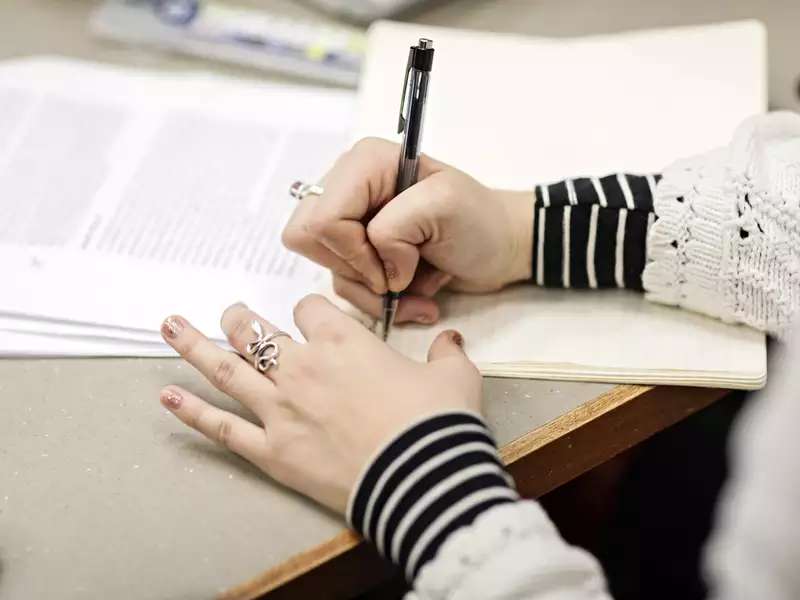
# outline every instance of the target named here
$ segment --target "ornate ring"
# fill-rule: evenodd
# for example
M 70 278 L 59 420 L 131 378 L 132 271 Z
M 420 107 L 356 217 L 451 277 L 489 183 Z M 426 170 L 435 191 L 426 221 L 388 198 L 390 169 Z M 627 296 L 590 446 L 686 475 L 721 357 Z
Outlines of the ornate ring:
M 251 323 L 251 328 L 256 335 L 256 340 L 247 344 L 246 349 L 247 354 L 253 357 L 253 362 L 254 368 L 260 372 L 266 374 L 271 367 L 277 367 L 280 353 L 280 347 L 273 341 L 280 336 L 291 338 L 288 333 L 278 330 L 265 335 L 261 322 L 255 319 Z

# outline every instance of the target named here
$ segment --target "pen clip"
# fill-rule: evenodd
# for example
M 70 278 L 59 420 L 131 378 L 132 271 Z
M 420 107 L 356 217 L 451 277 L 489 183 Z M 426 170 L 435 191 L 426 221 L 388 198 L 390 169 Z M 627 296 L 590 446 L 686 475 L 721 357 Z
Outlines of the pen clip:
M 412 47 L 409 52 L 409 54 L 405 72 L 401 102 L 397 133 L 402 133 L 405 129 L 406 122 L 405 113 L 405 108 L 410 70 L 412 67 L 412 60 L 414 52 L 414 48 Z

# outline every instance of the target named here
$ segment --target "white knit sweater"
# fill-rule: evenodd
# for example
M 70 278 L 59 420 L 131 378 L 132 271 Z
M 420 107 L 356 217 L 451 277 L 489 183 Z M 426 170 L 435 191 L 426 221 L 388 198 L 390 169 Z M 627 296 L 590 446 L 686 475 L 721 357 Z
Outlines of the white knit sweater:
M 411 576 L 414 588 L 407 600 L 596 600 L 609 598 L 600 566 L 589 554 L 564 542 L 537 502 L 519 500 L 501 473 L 488 431 L 475 415 L 446 414 L 416 425 L 389 443 L 363 476 L 347 514 L 350 522 Z M 657 189 L 655 207 L 658 218 L 648 237 L 648 261 L 643 280 L 649 300 L 683 307 L 778 334 L 784 333 L 800 302 L 800 117 L 787 112 L 753 118 L 740 127 L 729 147 L 668 166 Z M 800 362 L 800 333 L 784 349 L 783 365 L 752 410 L 742 418 L 735 440 L 734 472 L 707 558 L 712 589 L 719 600 L 797 600 L 800 596 L 800 439 L 795 430 L 800 420 L 800 391 L 792 367 Z
M 706 154 L 677 162 L 666 169 L 656 191 L 654 206 L 658 219 L 650 230 L 647 247 L 648 261 L 642 278 L 648 300 L 680 306 L 731 322 L 743 323 L 778 336 L 785 330 L 800 304 L 800 117 L 787 111 L 751 118 L 740 126 L 729 146 Z

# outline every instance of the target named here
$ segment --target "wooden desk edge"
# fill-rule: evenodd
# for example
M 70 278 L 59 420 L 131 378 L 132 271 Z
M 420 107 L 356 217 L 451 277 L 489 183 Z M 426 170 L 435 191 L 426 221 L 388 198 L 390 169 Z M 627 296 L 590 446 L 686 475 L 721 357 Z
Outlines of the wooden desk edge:
M 670 386 L 619 385 L 500 448 L 500 456 L 515 478 L 519 491 L 524 497 L 536 498 L 575 478 L 665 428 L 710 404 L 726 394 L 728 390 L 712 388 L 690 388 Z M 355 553 L 368 556 L 361 538 L 351 530 L 345 530 L 314 548 L 298 554 L 252 579 L 228 590 L 219 597 L 223 600 L 250 600 L 267 595 L 270 599 L 278 597 L 281 588 L 291 582 L 303 587 L 298 580 L 323 565 L 335 561 L 352 569 Z M 359 576 L 368 570 L 367 578 L 377 581 L 390 571 L 389 567 L 380 568 L 377 561 L 370 560 L 370 569 L 357 569 Z

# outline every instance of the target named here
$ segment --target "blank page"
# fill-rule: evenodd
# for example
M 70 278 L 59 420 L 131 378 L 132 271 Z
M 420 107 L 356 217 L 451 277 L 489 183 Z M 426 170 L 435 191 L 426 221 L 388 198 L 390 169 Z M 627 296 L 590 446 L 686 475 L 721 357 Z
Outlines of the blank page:
M 445 313 L 441 326 L 457 329 L 465 334 L 467 352 L 485 375 L 631 383 L 674 384 L 753 389 L 765 384 L 764 335 L 750 328 L 729 325 L 705 316 L 644 301 L 639 293 L 626 290 L 553 290 L 527 286 L 514 287 L 499 294 L 481 295 L 455 294 L 447 296 L 443 304 Z M 422 360 L 440 327 L 403 326 L 392 332 L 392 344 L 406 354 Z

